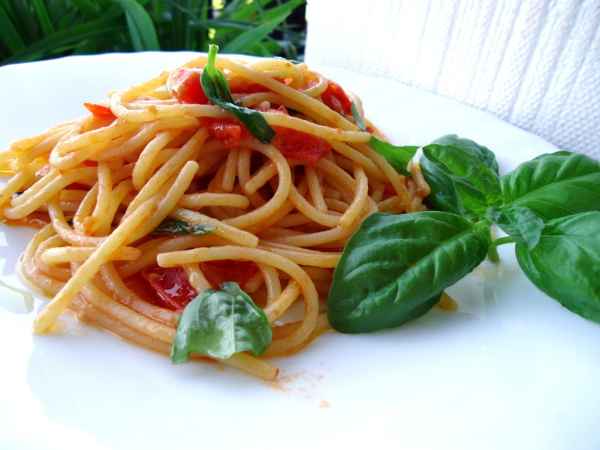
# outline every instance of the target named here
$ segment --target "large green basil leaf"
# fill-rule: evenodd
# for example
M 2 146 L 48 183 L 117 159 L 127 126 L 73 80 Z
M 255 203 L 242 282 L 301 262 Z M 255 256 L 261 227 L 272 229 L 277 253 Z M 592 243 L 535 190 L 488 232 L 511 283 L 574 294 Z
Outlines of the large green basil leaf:
M 426 312 L 435 304 L 443 290 L 459 280 L 471 271 L 485 258 L 490 241 L 489 223 L 485 221 L 475 225 L 460 216 L 445 212 L 428 211 L 401 215 L 392 215 L 377 213 L 368 217 L 347 244 L 336 268 L 328 299 L 328 314 L 331 325 L 337 330 L 350 333 L 367 332 L 397 326 Z
M 211 44 L 209 48 L 207 64 L 202 72 L 201 81 L 202 89 L 210 101 L 216 105 L 231 113 L 246 126 L 250 133 L 263 143 L 269 143 L 275 135 L 274 131 L 269 125 L 261 113 L 255 110 L 237 105 L 231 95 L 227 81 L 224 76 L 216 66 L 216 55 L 218 51 L 218 46 Z
M 516 244 L 516 254 L 520 267 L 531 281 L 541 290 L 551 297 L 559 301 L 564 307 L 581 316 L 600 323 L 600 240 L 598 236 L 600 229 L 600 212 L 595 211 L 576 214 L 552 220 L 547 223 L 537 246 L 531 250 L 524 244 Z
M 496 224 L 505 232 L 509 235 L 517 239 L 518 242 L 523 242 L 531 249 L 535 247 L 538 243 L 545 225 L 543 220 L 528 208 L 519 206 L 505 206 L 501 207 L 492 207 L 485 213 L 489 220 Z
M 172 362 L 179 363 L 188 361 L 190 353 L 202 354 L 215 358 L 226 359 L 239 352 L 248 351 L 258 356 L 264 352 L 272 340 L 272 331 L 265 314 L 235 282 L 227 282 L 222 284 L 220 290 L 209 289 L 204 291 L 188 304 L 181 315 L 171 352 Z
M 555 153 L 542 155 L 528 162 L 522 164 L 512 172 L 502 177 L 501 182 L 503 199 L 506 204 L 527 207 L 545 220 L 566 216 L 581 212 L 600 210 L 600 163 L 584 155 L 562 151 Z
M 434 209 L 452 212 L 473 218 L 482 217 L 488 207 L 499 203 L 501 196 L 500 183 L 497 168 L 481 150 L 468 146 L 461 147 L 450 145 L 431 144 L 423 148 L 418 161 L 425 179 L 431 188 L 431 193 L 427 200 Z
M 432 144 L 450 146 L 468 151 L 469 153 L 477 156 L 480 160 L 497 174 L 499 174 L 499 167 L 494 153 L 490 149 L 475 142 L 469 139 L 460 137 L 455 134 L 446 135 L 439 138 L 432 142 Z
M 372 136 L 369 142 L 370 147 L 385 158 L 396 171 L 405 175 L 409 175 L 407 168 L 408 164 L 415 154 L 418 148 L 417 146 L 397 146 L 379 139 L 374 136 Z

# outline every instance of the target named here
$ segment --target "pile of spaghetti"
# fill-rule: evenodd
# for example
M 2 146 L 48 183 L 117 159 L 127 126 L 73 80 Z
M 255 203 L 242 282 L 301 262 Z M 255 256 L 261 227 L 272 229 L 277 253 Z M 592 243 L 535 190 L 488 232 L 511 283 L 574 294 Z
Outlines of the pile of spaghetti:
M 270 330 L 262 352 L 238 351 L 216 360 L 267 380 L 275 378 L 278 370 L 265 359 L 294 353 L 303 348 L 329 327 L 324 309 L 334 269 L 345 243 L 367 215 L 377 211 L 400 212 L 421 210 L 423 195 L 411 177 L 402 176 L 367 144 L 376 130 L 367 122 L 366 132 L 359 128 L 353 110 L 362 111 L 359 99 L 304 65 L 274 58 L 240 62 L 213 55 L 212 59 L 202 56 L 177 69 L 120 92 L 112 93 L 105 103 L 84 103 L 91 115 L 56 126 L 38 135 L 12 143 L 8 150 L 0 154 L 0 170 L 11 177 L 0 190 L 0 216 L 6 224 L 37 224 L 40 228 L 22 256 L 20 271 L 25 280 L 51 299 L 33 323 L 36 333 L 49 332 L 59 315 L 68 309 L 82 319 L 142 346 L 168 354 L 177 337 L 182 311 L 203 292 L 218 293 L 224 282 L 251 301 Z M 212 98 L 202 79 L 208 63 L 221 79 L 238 110 L 268 125 L 266 137 Z M 193 358 L 214 359 L 210 353 L 195 352 Z

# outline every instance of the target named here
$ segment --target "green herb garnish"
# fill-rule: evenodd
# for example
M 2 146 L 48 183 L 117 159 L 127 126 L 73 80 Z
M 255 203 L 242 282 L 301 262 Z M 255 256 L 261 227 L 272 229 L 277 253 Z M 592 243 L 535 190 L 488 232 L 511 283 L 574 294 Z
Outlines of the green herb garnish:
M 528 248 L 533 249 L 538 243 L 545 226 L 544 221 L 531 210 L 527 207 L 515 206 L 513 205 L 500 208 L 496 207 L 489 208 L 486 214 L 490 221 L 498 225 L 501 229 L 519 242 L 526 244 Z
M 207 63 L 202 72 L 201 81 L 202 88 L 205 94 L 212 103 L 231 113 L 246 126 L 250 133 L 263 143 L 269 143 L 275 135 L 274 131 L 269 125 L 261 113 L 255 110 L 237 105 L 231 95 L 227 81 L 223 74 L 216 66 L 216 57 L 218 50 L 218 45 L 210 44 Z
M 545 220 L 551 219 L 585 211 L 600 210 L 600 163 L 582 154 L 561 151 L 556 153 L 542 155 L 532 160 L 522 164 L 515 170 L 501 178 L 503 202 L 507 204 L 526 207 Z
M 339 331 L 356 333 L 370 331 L 397 326 L 426 312 L 436 303 L 445 288 L 453 284 L 472 270 L 486 257 L 490 239 L 487 223 L 475 224 L 455 214 L 436 211 L 396 215 L 377 213 L 368 217 L 346 245 L 343 255 L 336 268 L 333 282 L 328 299 L 328 311 L 330 323 Z
M 158 225 L 158 227 L 152 233 L 156 235 L 202 235 L 207 234 L 213 231 L 213 226 L 202 224 L 190 224 L 184 221 L 173 219 L 166 219 Z
M 516 243 L 516 254 L 519 265 L 528 278 L 541 290 L 551 297 L 559 301 L 564 307 L 581 316 L 600 323 L 600 241 L 598 234 L 600 227 L 600 212 L 592 212 L 580 213 L 551 220 L 546 225 L 542 233 L 538 244 L 532 249 L 525 243 Z
M 396 146 L 394 145 L 379 139 L 372 135 L 369 144 L 376 152 L 380 154 L 393 166 L 396 171 L 405 175 L 409 174 L 407 167 L 409 163 L 415 154 L 418 148 L 417 146 Z
M 236 282 L 227 282 L 222 284 L 220 290 L 209 289 L 204 291 L 185 307 L 180 319 L 171 352 L 171 358 L 174 363 L 181 363 L 188 360 L 190 353 L 196 353 L 220 359 L 226 359 L 239 352 L 249 351 L 256 356 L 262 355 L 272 341 L 272 331 L 267 318 L 263 310 L 256 306 L 251 297 L 242 290 Z

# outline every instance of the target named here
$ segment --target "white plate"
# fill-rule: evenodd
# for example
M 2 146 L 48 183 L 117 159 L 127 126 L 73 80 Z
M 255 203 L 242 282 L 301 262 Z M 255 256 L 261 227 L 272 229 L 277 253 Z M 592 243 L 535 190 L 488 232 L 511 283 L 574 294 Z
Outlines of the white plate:
M 459 313 L 433 312 L 396 330 L 366 335 L 327 334 L 299 355 L 276 362 L 284 369 L 282 379 L 276 387 L 235 372 L 201 364 L 171 365 L 168 359 L 124 343 L 108 334 L 75 324 L 60 336 L 31 336 L 32 313 L 27 313 L 19 297 L 2 288 L 0 306 L 0 341 L 3 347 L 0 374 L 0 449 L 235 449 L 292 449 L 356 447 L 408 449 L 600 449 L 597 420 L 600 415 L 600 327 L 572 314 L 535 289 L 518 270 L 510 246 L 501 248 L 502 263 L 497 269 L 486 263 L 451 291 L 460 301 Z M 81 102 L 100 99 L 111 89 L 122 88 L 189 59 L 190 53 L 149 53 L 145 54 L 78 57 L 0 68 L 0 147 L 56 123 L 83 114 Z M 389 81 L 320 68 L 362 97 L 368 114 L 395 142 L 424 143 L 447 132 L 471 137 L 495 150 L 504 171 L 536 154 L 554 150 L 548 143 L 483 113 L 442 98 Z M 15 262 L 31 232 L 2 226 L 0 240 L 4 280 L 16 285 Z

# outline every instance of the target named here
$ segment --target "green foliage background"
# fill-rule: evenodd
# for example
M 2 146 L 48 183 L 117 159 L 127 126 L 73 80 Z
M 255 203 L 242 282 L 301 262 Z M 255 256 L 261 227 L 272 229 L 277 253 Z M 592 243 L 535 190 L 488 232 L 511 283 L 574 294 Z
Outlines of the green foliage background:
M 216 42 L 226 52 L 271 56 L 275 55 L 301 60 L 305 41 L 304 0 L 75 0 L 0 0 L 0 65 L 36 60 L 74 54 L 100 53 L 114 51 L 179 50 L 206 51 L 210 42 Z

